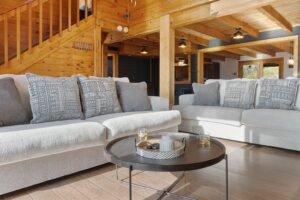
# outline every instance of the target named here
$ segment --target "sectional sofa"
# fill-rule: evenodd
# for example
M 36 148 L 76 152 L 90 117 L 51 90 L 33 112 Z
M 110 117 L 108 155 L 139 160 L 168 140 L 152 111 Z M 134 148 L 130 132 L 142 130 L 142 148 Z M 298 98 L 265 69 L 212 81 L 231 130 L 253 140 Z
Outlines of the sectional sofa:
M 147 128 L 148 132 L 177 131 L 181 120 L 179 111 L 169 111 L 169 105 L 167 99 L 159 97 L 149 97 L 151 102 L 152 111 L 128 112 L 124 112 L 97 116 L 83 120 L 73 120 L 57 121 L 35 124 L 29 124 L 0 127 L 0 195 L 43 182 L 97 166 L 107 162 L 103 154 L 105 144 L 112 139 L 132 134 L 136 134 L 139 128 Z M 7 77 L 12 77 L 19 92 L 23 103 L 29 111 L 30 105 L 27 78 L 23 75 L 0 75 L 0 79 Z M 129 82 L 127 78 L 118 80 Z
M 300 89 L 298 84 L 298 92 L 297 92 L 293 110 L 275 109 L 258 109 L 256 105 L 253 109 L 245 109 L 228 107 L 222 106 L 224 101 L 226 82 L 231 80 L 208 80 L 207 84 L 217 81 L 220 82 L 219 92 L 220 92 L 220 106 L 209 106 L 193 105 L 194 99 L 194 94 L 181 95 L 179 98 L 179 105 L 173 107 L 173 110 L 177 110 L 181 112 L 182 122 L 179 128 L 180 131 L 197 133 L 199 131 L 207 133 L 214 137 L 215 137 L 263 145 L 288 149 L 300 151 Z M 257 104 L 259 96 L 258 93 L 260 89 L 258 85 L 255 90 L 256 95 L 255 100 L 255 104 Z

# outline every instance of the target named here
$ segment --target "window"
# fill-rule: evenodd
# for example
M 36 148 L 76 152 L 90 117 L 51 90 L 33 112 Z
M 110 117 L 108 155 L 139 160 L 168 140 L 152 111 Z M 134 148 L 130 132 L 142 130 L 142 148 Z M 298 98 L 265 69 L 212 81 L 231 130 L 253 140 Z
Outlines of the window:
M 283 58 L 272 58 L 268 59 L 255 60 L 243 61 L 239 61 L 239 67 L 238 72 L 239 78 L 257 79 L 263 77 L 269 78 L 282 79 L 283 77 L 283 72 L 284 68 L 283 63 Z

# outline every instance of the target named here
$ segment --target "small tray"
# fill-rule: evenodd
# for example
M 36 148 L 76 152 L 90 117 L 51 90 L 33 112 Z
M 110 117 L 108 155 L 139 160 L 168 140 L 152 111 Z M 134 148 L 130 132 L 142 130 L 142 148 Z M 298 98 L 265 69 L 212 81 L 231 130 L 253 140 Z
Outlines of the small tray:
M 181 141 L 174 140 L 174 150 L 170 151 L 161 151 L 158 149 L 147 149 L 146 145 L 147 146 L 149 144 L 159 143 L 161 141 L 158 139 L 149 139 L 149 140 L 141 142 L 136 145 L 136 153 L 141 156 L 146 158 L 155 159 L 171 159 L 176 158 L 180 156 L 184 153 L 185 149 L 185 139 L 184 139 Z

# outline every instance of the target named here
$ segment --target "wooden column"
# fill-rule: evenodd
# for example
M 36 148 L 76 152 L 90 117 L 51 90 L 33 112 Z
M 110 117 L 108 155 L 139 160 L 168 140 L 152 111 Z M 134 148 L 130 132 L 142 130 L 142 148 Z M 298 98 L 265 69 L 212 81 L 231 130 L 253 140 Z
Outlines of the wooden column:
M 174 104 L 174 93 L 175 83 L 174 79 L 175 79 L 174 75 L 175 65 L 174 67 L 175 59 L 175 32 L 174 28 L 171 27 L 171 19 L 170 15 L 165 15 L 160 18 L 160 96 L 167 97 L 169 100 L 170 104 Z
M 200 83 L 204 83 L 204 53 L 200 51 L 198 51 L 197 60 L 197 82 Z
M 102 45 L 101 36 L 102 32 L 101 30 L 101 26 L 96 24 L 96 26 L 94 30 L 94 75 L 100 77 L 102 74 Z
M 4 59 L 5 67 L 8 67 L 8 62 L 9 58 L 8 51 L 8 18 L 7 14 L 4 14 Z
M 59 35 L 62 36 L 62 0 L 59 0 Z
M 296 37 L 293 42 L 294 42 L 293 48 L 293 52 L 294 66 L 293 73 L 294 77 L 299 78 L 300 76 L 299 69 L 300 71 L 299 66 L 299 59 L 300 53 L 299 49 L 300 43 L 299 36 L 296 36 Z
M 39 0 L 39 46 L 41 46 L 43 41 L 43 1 L 41 0 Z
M 32 5 L 30 2 L 28 5 L 28 52 L 31 53 L 32 51 Z
M 71 17 L 72 11 L 71 13 L 72 5 L 71 0 L 68 0 L 68 30 L 71 31 L 72 21 L 72 15 Z
M 49 7 L 49 38 L 51 41 L 53 34 L 53 0 L 50 0 L 49 3 L 50 4 Z

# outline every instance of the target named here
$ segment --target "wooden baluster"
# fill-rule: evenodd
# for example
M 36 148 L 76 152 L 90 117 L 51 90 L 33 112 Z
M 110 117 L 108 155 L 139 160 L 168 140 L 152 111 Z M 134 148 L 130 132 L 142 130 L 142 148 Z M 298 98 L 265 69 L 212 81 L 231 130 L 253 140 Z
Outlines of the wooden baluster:
M 59 0 L 59 35 L 62 36 L 62 0 Z
M 8 18 L 7 14 L 4 14 L 4 59 L 5 67 L 8 67 Z
M 68 0 L 68 28 L 70 32 L 72 24 L 72 20 L 71 13 L 72 15 L 71 10 L 72 3 L 71 5 L 71 0 Z
M 87 20 L 88 14 L 88 0 L 85 0 L 85 20 Z
M 28 52 L 31 53 L 32 51 L 32 5 L 30 2 L 28 5 Z
M 76 21 L 77 27 L 79 25 L 80 17 L 80 4 L 79 0 L 76 0 L 77 4 L 75 5 L 77 6 L 76 9 Z
M 50 3 L 49 10 L 50 8 L 49 17 L 49 30 L 50 28 L 49 33 L 49 38 L 51 41 L 53 34 L 53 0 L 49 0 L 49 5 Z
M 20 27 L 20 17 L 21 11 L 20 13 L 20 8 L 19 6 L 16 10 L 16 48 L 17 60 L 20 61 L 21 51 L 21 42 Z
M 43 41 L 43 0 L 39 0 L 39 46 L 41 46 Z

